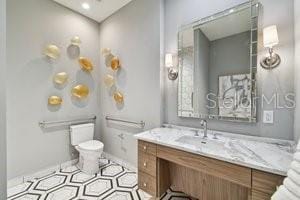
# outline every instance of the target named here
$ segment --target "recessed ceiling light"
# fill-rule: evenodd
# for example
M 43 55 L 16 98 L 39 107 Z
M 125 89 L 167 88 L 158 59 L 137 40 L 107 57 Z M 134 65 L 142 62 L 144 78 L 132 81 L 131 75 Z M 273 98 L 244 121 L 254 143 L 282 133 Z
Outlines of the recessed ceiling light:
M 233 13 L 234 11 L 234 9 L 230 9 L 229 12 L 229 13 Z
M 82 3 L 82 8 L 86 9 L 87 10 L 91 9 L 90 8 L 90 5 L 89 4 L 85 2 L 86 3 Z

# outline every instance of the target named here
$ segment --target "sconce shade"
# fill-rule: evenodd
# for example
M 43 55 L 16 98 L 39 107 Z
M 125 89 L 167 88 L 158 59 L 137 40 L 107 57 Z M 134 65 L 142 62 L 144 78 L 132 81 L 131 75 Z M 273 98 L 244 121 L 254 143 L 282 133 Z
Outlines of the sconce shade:
M 276 25 L 272 25 L 272 26 L 267 27 L 263 29 L 263 37 L 264 47 L 268 47 L 271 48 L 279 43 L 278 34 Z
M 171 54 L 166 54 L 165 57 L 165 66 L 169 68 L 169 67 L 173 67 L 173 55 Z

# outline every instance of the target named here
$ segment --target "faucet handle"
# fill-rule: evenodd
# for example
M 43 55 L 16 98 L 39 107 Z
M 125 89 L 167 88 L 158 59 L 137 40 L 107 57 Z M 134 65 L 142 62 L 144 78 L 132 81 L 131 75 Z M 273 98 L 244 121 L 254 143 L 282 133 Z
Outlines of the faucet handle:
M 195 129 L 190 129 L 190 131 L 194 132 L 195 135 L 193 136 L 199 136 L 199 130 Z
M 213 139 L 218 139 L 218 136 L 222 135 L 220 134 L 219 133 L 214 131 L 213 134 Z
M 201 126 L 205 126 L 207 123 L 207 121 L 203 119 L 200 121 Z

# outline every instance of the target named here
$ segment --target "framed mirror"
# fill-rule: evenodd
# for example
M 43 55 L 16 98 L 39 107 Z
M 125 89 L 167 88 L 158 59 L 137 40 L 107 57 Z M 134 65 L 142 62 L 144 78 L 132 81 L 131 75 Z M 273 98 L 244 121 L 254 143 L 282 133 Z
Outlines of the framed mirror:
M 178 37 L 178 54 L 179 70 L 178 93 L 178 116 L 192 118 L 212 119 L 232 121 L 256 122 L 256 106 L 255 102 L 256 90 L 256 83 L 258 24 L 259 4 L 251 1 L 216 14 L 182 27 L 179 32 Z

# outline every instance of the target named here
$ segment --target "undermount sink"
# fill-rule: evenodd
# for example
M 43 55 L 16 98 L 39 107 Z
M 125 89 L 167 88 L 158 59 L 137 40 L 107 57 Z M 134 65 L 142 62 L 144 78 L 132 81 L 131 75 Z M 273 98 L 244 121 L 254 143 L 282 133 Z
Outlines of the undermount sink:
M 183 136 L 176 140 L 176 142 L 178 142 L 184 144 L 192 145 L 196 147 L 197 148 L 203 147 L 210 148 L 223 148 L 224 146 L 224 142 L 213 139 L 204 138 L 201 136 L 189 136 L 185 135 L 187 136 Z

